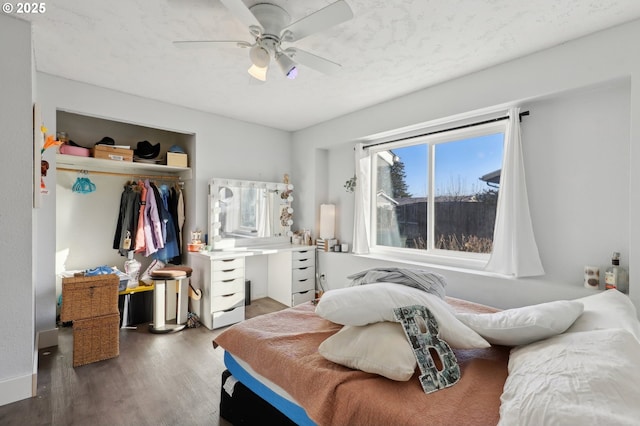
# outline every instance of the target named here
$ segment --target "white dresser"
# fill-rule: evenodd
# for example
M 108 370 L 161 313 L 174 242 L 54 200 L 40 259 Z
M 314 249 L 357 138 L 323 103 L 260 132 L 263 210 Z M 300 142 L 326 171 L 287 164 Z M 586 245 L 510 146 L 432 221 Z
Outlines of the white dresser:
M 287 306 L 293 306 L 315 299 L 315 247 L 285 244 L 249 248 L 245 250 L 208 252 L 204 253 L 189 253 L 189 263 L 193 270 L 191 281 L 193 286 L 202 290 L 202 297 L 199 304 L 192 301 L 192 309 L 207 328 L 214 329 L 242 321 L 245 317 L 245 259 L 249 256 L 267 256 L 267 296 Z M 254 270 L 253 274 L 260 273 Z
M 269 297 L 288 306 L 293 306 L 315 299 L 315 247 L 309 246 L 291 246 L 290 250 L 281 250 L 274 254 L 269 254 L 268 267 L 268 293 Z
M 209 329 L 214 329 L 242 321 L 245 317 L 245 256 L 251 253 L 221 253 L 213 255 L 209 254 L 192 253 L 189 257 L 193 271 L 191 280 L 194 287 L 202 290 L 202 295 L 199 312 L 194 308 L 202 323 Z

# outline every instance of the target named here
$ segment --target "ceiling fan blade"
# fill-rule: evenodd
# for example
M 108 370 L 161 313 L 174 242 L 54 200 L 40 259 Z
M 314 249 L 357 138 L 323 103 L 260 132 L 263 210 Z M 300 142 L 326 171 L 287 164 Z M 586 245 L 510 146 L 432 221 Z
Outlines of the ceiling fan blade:
M 294 41 L 299 40 L 307 36 L 346 21 L 353 18 L 353 12 L 345 0 L 339 0 L 285 27 L 282 34 L 283 39 L 287 41 Z
M 254 27 L 260 29 L 262 28 L 261 24 L 245 4 L 242 0 L 220 0 L 223 5 L 241 22 L 245 25 L 251 29 Z
M 333 74 L 341 69 L 341 65 L 321 57 L 300 49 L 290 47 L 285 50 L 284 53 L 291 57 L 296 62 L 323 73 L 329 75 Z
M 215 46 L 216 47 L 239 47 L 246 48 L 251 47 L 251 43 L 245 41 L 227 40 L 200 40 L 196 41 L 174 41 L 173 43 L 175 47 L 186 49 L 210 48 Z

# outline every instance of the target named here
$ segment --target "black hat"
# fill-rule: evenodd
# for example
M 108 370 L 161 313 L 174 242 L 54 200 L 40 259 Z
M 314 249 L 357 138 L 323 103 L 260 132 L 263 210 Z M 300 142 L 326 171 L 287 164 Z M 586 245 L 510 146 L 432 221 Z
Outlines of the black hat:
M 94 144 L 96 145 L 100 144 L 105 145 L 115 145 L 115 142 L 113 138 L 106 136 L 99 141 Z
M 154 159 L 159 155 L 160 151 L 160 142 L 153 145 L 148 141 L 139 141 L 137 144 L 137 148 L 134 150 L 134 154 L 138 157 L 144 159 Z

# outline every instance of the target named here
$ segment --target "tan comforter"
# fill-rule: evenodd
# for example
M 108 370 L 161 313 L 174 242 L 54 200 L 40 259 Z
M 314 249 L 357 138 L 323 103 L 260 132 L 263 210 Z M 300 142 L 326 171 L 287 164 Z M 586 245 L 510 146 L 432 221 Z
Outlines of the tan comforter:
M 284 389 L 305 409 L 309 417 L 320 425 L 496 425 L 499 418 L 500 397 L 507 374 L 509 348 L 497 346 L 487 349 L 454 351 L 461 369 L 461 380 L 453 386 L 430 394 L 423 393 L 417 374 L 407 382 L 396 382 L 377 375 L 347 368 L 326 360 L 318 352 L 318 347 L 323 340 L 340 330 L 342 326 L 321 318 L 314 313 L 315 308 L 310 302 L 290 309 L 257 317 L 237 324 L 224 332 L 215 339 L 214 346 L 219 345 L 236 357 L 248 363 L 255 371 Z M 493 308 L 462 301 L 458 299 L 446 298 L 456 309 L 467 312 L 494 312 Z

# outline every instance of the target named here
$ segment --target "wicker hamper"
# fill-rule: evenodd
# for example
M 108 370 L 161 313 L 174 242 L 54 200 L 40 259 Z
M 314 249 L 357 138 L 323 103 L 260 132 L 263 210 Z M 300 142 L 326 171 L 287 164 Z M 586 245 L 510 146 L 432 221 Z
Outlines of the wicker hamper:
M 111 314 L 118 313 L 118 297 L 119 277 L 115 274 L 109 274 L 86 277 L 81 276 L 62 279 L 62 303 L 60 315 L 61 321 L 65 322 L 97 317 Z
M 119 327 L 120 317 L 118 313 L 80 320 L 75 320 L 73 324 L 73 367 L 79 366 L 119 356 Z

